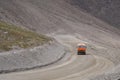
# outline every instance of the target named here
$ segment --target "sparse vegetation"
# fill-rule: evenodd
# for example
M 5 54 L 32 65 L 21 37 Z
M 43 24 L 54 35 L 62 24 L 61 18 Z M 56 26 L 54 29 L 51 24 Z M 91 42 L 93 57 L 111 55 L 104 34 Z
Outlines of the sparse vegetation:
M 27 48 L 36 46 L 41 45 L 49 41 L 51 39 L 47 37 L 46 37 L 43 35 L 38 35 L 38 34 L 28 30 L 24 29 L 22 29 L 13 25 L 8 24 L 4 22 L 0 22 L 0 51 L 7 51 L 11 50 L 15 48 L 17 49 L 22 48 Z

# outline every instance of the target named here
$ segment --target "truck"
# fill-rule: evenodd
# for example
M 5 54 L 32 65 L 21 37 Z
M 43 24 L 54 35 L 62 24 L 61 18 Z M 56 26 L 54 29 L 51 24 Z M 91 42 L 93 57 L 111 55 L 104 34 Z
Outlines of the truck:
M 79 43 L 77 49 L 77 54 L 80 55 L 86 55 L 86 48 L 87 48 L 86 44 L 82 43 Z

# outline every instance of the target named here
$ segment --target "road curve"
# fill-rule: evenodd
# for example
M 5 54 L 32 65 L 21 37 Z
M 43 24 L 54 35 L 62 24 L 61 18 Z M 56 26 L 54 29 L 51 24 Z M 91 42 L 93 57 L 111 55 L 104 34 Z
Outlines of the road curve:
M 70 59 L 65 62 L 64 63 L 49 67 L 49 68 L 40 69 L 36 69 L 28 71 L 20 72 L 16 72 L 8 74 L 4 74 L 0 75 L 0 80 L 83 80 L 87 79 L 86 80 L 90 78 L 91 77 L 98 75 L 104 72 L 112 67 L 113 67 L 113 63 L 110 61 L 104 58 L 93 55 L 77 56 L 79 55 L 74 54 Z M 58 37 L 57 35 L 56 39 L 59 39 L 60 42 L 65 45 L 68 45 L 70 49 L 71 51 L 73 50 L 71 46 L 70 48 L 70 45 L 73 46 L 71 45 L 75 43 L 73 43 L 70 41 L 69 40 L 72 40 L 75 41 L 75 38 L 74 38 L 67 40 L 65 40 L 66 38 L 67 37 L 67 39 L 71 37 L 69 36 L 68 38 L 67 36 L 65 37 L 60 37 L 60 36 Z M 69 42 L 71 42 L 72 44 L 69 45 L 68 43 Z M 68 41 L 68 42 L 67 42 L 65 41 Z

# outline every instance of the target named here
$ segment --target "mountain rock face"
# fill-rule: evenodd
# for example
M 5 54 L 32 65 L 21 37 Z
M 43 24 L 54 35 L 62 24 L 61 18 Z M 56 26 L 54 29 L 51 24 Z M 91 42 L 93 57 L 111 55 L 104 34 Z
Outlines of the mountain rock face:
M 120 28 L 120 0 L 69 0 L 71 4 L 80 8 L 84 10 L 94 16 L 108 23 L 113 26 Z

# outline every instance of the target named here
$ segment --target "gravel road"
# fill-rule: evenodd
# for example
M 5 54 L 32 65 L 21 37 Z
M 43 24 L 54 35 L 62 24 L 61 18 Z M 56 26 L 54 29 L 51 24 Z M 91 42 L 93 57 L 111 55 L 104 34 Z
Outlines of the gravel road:
M 91 77 L 99 75 L 110 69 L 114 66 L 112 62 L 102 57 L 100 57 L 88 54 L 89 55 L 83 56 L 85 55 L 81 56 L 76 55 L 74 51 L 75 51 L 74 45 L 79 42 L 81 41 L 73 36 L 69 35 L 64 36 L 62 35 L 56 35 L 55 38 L 59 40 L 59 42 L 66 46 L 71 52 L 73 54 L 71 58 L 70 58 L 65 62 L 61 64 L 60 64 L 50 67 L 42 69 L 38 69 L 27 71 L 21 72 L 17 72 L 9 74 L 0 75 L 0 79 L 3 80 L 81 80 L 86 79 L 86 80 L 90 78 Z

